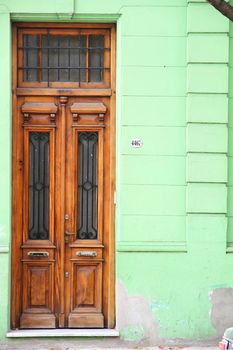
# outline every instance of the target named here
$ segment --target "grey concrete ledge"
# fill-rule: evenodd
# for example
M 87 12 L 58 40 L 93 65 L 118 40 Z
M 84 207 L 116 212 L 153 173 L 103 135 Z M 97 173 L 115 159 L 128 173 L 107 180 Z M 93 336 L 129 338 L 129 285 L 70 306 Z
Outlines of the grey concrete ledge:
M 33 329 L 35 330 L 12 330 L 10 331 L 5 335 L 9 338 L 15 338 L 46 337 L 118 337 L 120 332 L 115 329 L 51 329 L 39 330 Z

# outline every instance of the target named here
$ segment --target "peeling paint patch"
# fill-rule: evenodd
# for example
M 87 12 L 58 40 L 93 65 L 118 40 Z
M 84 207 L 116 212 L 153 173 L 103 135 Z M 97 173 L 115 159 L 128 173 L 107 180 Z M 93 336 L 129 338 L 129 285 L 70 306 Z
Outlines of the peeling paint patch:
M 130 326 L 127 326 L 122 329 L 120 333 L 121 338 L 127 341 L 138 341 L 144 338 L 144 329 L 142 325 L 134 325 Z
M 155 344 L 161 341 L 159 334 L 159 323 L 155 319 L 154 315 L 152 312 L 150 303 L 147 299 L 140 295 L 128 295 L 127 291 L 125 287 L 122 282 L 117 282 L 117 327 L 120 332 L 121 339 L 128 341 L 143 341 L 149 344 Z
M 209 294 L 210 300 L 212 304 L 211 312 L 210 314 L 211 322 L 215 330 L 217 336 L 220 337 L 222 336 L 226 328 L 232 327 L 233 323 L 233 288 L 219 288 L 215 289 Z

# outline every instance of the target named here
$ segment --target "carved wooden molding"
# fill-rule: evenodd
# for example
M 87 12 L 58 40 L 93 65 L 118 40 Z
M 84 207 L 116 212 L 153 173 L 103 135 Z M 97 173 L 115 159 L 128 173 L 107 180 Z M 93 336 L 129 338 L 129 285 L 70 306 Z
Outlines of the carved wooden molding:
M 74 103 L 70 108 L 71 112 L 73 116 L 73 120 L 74 122 L 78 122 L 79 118 L 79 115 L 83 114 L 96 115 L 98 116 L 98 119 L 100 124 L 104 124 L 104 117 L 107 110 L 107 108 L 104 103 L 100 102 L 84 102 L 86 103 L 80 102 L 76 102 L 78 103 Z
M 66 96 L 60 96 L 60 98 L 59 98 L 61 106 L 65 106 L 66 105 L 68 101 L 68 97 Z
M 27 102 L 22 105 L 21 109 L 24 116 L 24 121 L 25 123 L 29 122 L 30 119 L 32 114 L 49 114 L 51 123 L 52 122 L 55 122 L 57 110 L 58 110 L 58 107 L 53 103 L 52 103 Z

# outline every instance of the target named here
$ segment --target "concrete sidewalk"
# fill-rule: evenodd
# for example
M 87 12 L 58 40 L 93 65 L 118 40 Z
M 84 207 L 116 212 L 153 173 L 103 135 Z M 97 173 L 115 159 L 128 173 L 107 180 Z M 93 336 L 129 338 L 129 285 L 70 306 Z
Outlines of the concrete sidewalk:
M 67 344 L 70 342 L 64 342 L 54 341 L 53 344 L 46 344 L 46 340 L 43 342 L 39 342 L 31 339 L 30 342 L 18 344 L 7 343 L 3 344 L 0 343 L 0 350 L 127 350 L 184 350 L 205 350 L 203 349 L 212 350 L 218 350 L 218 344 L 215 344 L 215 346 L 208 345 L 208 344 L 200 346 L 170 346 L 162 345 L 150 347 L 142 347 L 138 346 L 132 347 L 132 345 L 129 347 L 125 346 L 121 347 L 93 347 L 93 342 L 91 347 L 88 343 L 86 347 L 79 347 L 79 341 L 73 341 L 72 344 Z
M 179 338 L 167 340 L 161 339 L 156 342 L 154 346 L 149 346 L 149 339 L 145 338 L 143 340 L 127 341 L 123 340 L 118 337 L 112 338 L 96 337 L 90 338 L 81 337 L 59 338 L 58 337 L 50 338 L 42 337 L 44 338 L 6 338 L 4 341 L 0 342 L 0 350 L 205 350 L 203 349 L 212 350 L 218 350 L 218 346 L 220 339 L 204 340 L 193 339 L 189 340 L 179 339 Z

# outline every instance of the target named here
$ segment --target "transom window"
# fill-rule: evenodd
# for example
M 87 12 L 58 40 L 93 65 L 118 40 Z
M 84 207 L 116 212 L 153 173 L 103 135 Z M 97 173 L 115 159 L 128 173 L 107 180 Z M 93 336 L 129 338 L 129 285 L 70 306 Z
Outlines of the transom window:
M 95 87 L 108 87 L 110 83 L 110 36 L 108 30 L 98 29 L 91 30 L 85 29 L 72 29 L 66 30 L 56 29 L 22 30 L 19 31 L 18 44 L 18 54 L 19 58 L 18 73 L 18 87 L 29 87 L 33 86 L 50 87 L 58 87 L 63 86 L 72 87 L 87 87 L 91 85 L 95 85 Z

